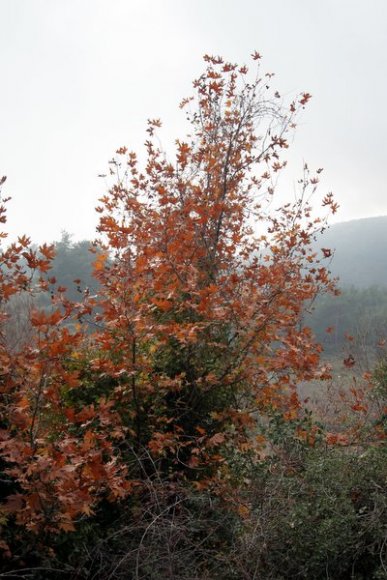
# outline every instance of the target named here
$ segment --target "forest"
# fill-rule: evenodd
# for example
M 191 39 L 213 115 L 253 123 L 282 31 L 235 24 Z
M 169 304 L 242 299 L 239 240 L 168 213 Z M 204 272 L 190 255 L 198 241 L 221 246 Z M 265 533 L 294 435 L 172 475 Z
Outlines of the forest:
M 175 140 L 175 155 L 166 155 L 157 136 L 162 121 L 150 118 L 141 156 L 121 145 L 109 162 L 110 187 L 95 207 L 99 217 L 96 241 L 73 241 L 66 231 L 56 243 L 37 245 L 22 233 L 14 243 L 7 243 L 7 179 L 1 182 L 0 318 L 0 578 L 92 580 L 155 579 L 284 580 L 288 579 L 379 580 L 387 577 L 387 400 L 387 303 L 385 253 L 380 251 L 387 218 L 328 226 L 338 207 L 333 194 L 319 191 L 320 169 L 303 165 L 295 200 L 277 205 L 276 194 L 297 123 L 312 96 L 306 91 L 289 100 L 276 90 L 272 74 L 262 72 L 261 55 L 254 51 L 249 69 L 207 54 L 203 74 L 193 82 L 193 95 L 180 104 L 188 126 L 186 137 Z

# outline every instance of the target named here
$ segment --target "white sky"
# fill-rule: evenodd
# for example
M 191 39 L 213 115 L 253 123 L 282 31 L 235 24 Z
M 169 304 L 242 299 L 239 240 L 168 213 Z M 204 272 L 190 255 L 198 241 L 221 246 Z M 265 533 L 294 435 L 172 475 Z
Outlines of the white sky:
M 97 219 L 93 208 L 104 191 L 104 182 L 96 176 L 106 172 L 107 162 L 120 145 L 139 152 L 145 137 L 146 118 L 160 117 L 164 124 L 163 139 L 168 142 L 183 134 L 184 115 L 177 109 L 181 98 L 191 95 L 191 82 L 203 69 L 203 53 L 220 54 L 228 60 L 243 63 L 256 48 L 263 56 L 263 70 L 276 73 L 276 88 L 289 96 L 305 89 L 314 96 L 299 125 L 292 156 L 298 171 L 305 159 L 312 166 L 324 167 L 323 191 L 333 190 L 340 205 L 339 220 L 387 214 L 386 154 L 387 116 L 387 2 L 383 0 L 210 0 L 0 0 L 0 174 L 9 176 L 3 193 L 12 196 L 8 227 L 11 237 L 26 233 L 35 241 L 53 241 L 66 228 L 76 239 L 93 238 Z M 281 179 L 282 187 L 293 185 Z

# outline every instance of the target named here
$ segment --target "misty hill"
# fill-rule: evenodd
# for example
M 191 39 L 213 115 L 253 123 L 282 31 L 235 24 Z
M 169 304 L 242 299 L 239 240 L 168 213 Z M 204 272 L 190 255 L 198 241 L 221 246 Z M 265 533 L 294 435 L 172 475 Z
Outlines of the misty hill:
M 368 218 L 336 224 L 330 227 L 316 243 L 316 250 L 320 252 L 322 247 L 331 249 L 334 254 L 329 268 L 333 275 L 339 278 L 338 286 L 343 290 L 340 296 L 322 295 L 315 301 L 313 312 L 305 317 L 306 324 L 311 326 L 318 340 L 327 348 L 335 351 L 345 343 L 345 333 L 351 334 L 369 348 L 376 344 L 382 338 L 387 338 L 387 215 L 382 217 Z M 328 326 L 334 329 L 332 334 L 327 335 L 325 331 Z
M 382 336 L 387 337 L 387 216 L 373 218 L 368 218 L 336 224 L 330 227 L 316 243 L 316 251 L 320 253 L 322 248 L 331 248 L 334 254 L 329 267 L 333 275 L 339 277 L 339 286 L 344 290 L 339 297 L 324 295 L 318 298 L 309 314 L 306 311 L 304 322 L 311 326 L 318 340 L 327 348 L 337 350 L 344 342 L 344 337 L 346 332 L 356 336 L 362 335 L 366 344 L 373 344 Z M 87 240 L 73 243 L 69 234 L 63 232 L 62 239 L 55 244 L 57 254 L 49 274 L 57 279 L 57 284 L 68 287 L 68 294 L 71 299 L 77 301 L 81 299 L 83 289 L 87 287 L 93 292 L 98 291 L 98 285 L 92 274 L 92 263 L 95 259 L 95 255 L 89 251 L 90 244 Z M 335 328 L 334 333 L 329 335 L 324 331 L 328 327 Z M 77 278 L 83 280 L 79 286 L 72 281 Z
M 372 286 L 387 286 L 387 216 L 367 218 L 340 223 L 331 226 L 323 235 L 317 244 L 317 248 L 326 247 L 332 249 L 334 255 L 330 267 L 332 274 L 340 278 L 339 286 L 345 288 L 353 285 L 358 288 L 366 288 Z
M 336 224 L 327 229 L 316 243 L 316 251 L 320 254 L 322 247 L 331 249 L 334 254 L 331 262 L 328 266 L 334 276 L 339 278 L 339 286 L 343 288 L 354 286 L 359 289 L 363 289 L 375 286 L 387 287 L 387 216 L 361 219 Z M 73 279 L 80 278 L 85 286 L 92 287 L 97 285 L 91 274 L 92 268 L 91 264 L 95 259 L 95 255 L 89 252 L 90 244 L 87 240 L 72 243 L 70 235 L 64 232 L 60 241 L 55 243 L 57 255 L 49 276 L 55 276 L 60 284 L 67 287 L 72 294 L 74 293 Z M 75 300 L 75 294 L 71 297 Z

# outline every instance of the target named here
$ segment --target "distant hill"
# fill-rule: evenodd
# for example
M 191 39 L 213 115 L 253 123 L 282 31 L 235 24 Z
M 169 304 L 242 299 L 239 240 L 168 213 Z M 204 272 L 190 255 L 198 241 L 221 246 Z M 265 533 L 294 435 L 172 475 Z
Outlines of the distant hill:
M 344 289 L 353 286 L 361 290 L 374 286 L 379 286 L 387 288 L 387 216 L 367 218 L 334 224 L 319 237 L 315 245 L 316 250 L 321 256 L 321 248 L 330 248 L 334 254 L 331 263 L 327 265 L 334 277 L 340 277 L 339 286 Z M 92 275 L 92 263 L 95 259 L 95 255 L 89 252 L 90 242 L 84 241 L 73 243 L 70 235 L 64 232 L 61 240 L 55 243 L 57 255 L 49 276 L 55 276 L 59 284 L 68 288 L 72 299 L 80 299 L 73 282 L 76 277 L 82 280 L 82 286 L 95 287 L 96 282 Z
M 332 249 L 333 257 L 329 268 L 333 276 L 339 278 L 338 286 L 343 290 L 340 296 L 323 295 L 318 298 L 311 313 L 305 315 L 305 321 L 313 330 L 319 342 L 323 344 L 327 351 L 337 352 L 346 345 L 345 334 L 348 333 L 356 338 L 352 349 L 355 353 L 356 347 L 360 353 L 371 352 L 380 339 L 387 339 L 387 216 L 367 218 L 340 223 L 331 226 L 316 242 L 316 251 L 320 253 L 322 247 Z M 326 334 L 326 327 L 333 328 L 332 333 Z M 361 344 L 362 348 L 357 348 Z
M 339 286 L 344 288 L 352 285 L 358 288 L 366 288 L 372 286 L 387 286 L 387 216 L 367 218 L 340 223 L 331 226 L 317 242 L 316 248 L 326 247 L 335 252 L 330 266 L 331 273 L 340 278 Z
M 381 337 L 387 339 L 387 216 L 373 218 L 368 218 L 335 224 L 328 229 L 317 241 L 315 246 L 316 252 L 321 254 L 321 248 L 330 248 L 334 253 L 329 268 L 334 276 L 339 277 L 339 286 L 343 291 L 340 296 L 322 295 L 304 313 L 304 323 L 311 327 L 318 340 L 328 351 L 337 352 L 345 345 L 345 332 L 361 339 L 363 343 L 369 345 L 376 344 Z M 90 242 L 84 241 L 72 243 L 70 235 L 64 232 L 60 241 L 55 244 L 57 254 L 48 275 L 57 278 L 58 285 L 68 287 L 68 297 L 75 301 L 82 299 L 82 291 L 87 287 L 93 292 L 98 292 L 98 285 L 92 274 L 92 263 L 95 259 L 95 254 L 89 252 Z M 334 332 L 327 334 L 326 327 L 334 328 Z M 78 278 L 82 281 L 79 285 L 73 282 Z

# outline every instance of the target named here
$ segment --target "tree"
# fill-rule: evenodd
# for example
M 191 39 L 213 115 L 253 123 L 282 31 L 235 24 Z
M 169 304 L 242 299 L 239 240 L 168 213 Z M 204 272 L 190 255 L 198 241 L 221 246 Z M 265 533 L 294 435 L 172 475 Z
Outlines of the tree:
M 296 116 L 311 96 L 306 92 L 286 106 L 277 92 L 270 93 L 271 74 L 248 81 L 248 68 L 226 63 L 220 58 L 206 56 L 207 70 L 194 84 L 196 96 L 181 103 L 192 129 L 186 140 L 176 140 L 176 155 L 172 163 L 157 145 L 157 130 L 161 124 L 158 119 L 148 121 L 147 158 L 143 172 L 139 169 L 136 155 L 122 146 L 110 163 L 114 184 L 99 206 L 100 220 L 98 231 L 105 236 L 105 258 L 114 254 L 113 263 L 106 266 L 102 256 L 96 261 L 96 276 L 101 284 L 100 321 L 106 326 L 95 338 L 100 350 L 94 363 L 97 371 L 116 380 L 109 394 L 125 412 L 131 452 L 151 454 L 151 461 L 140 462 L 139 470 L 160 469 L 165 473 L 176 472 L 200 487 L 222 485 L 233 450 L 253 452 L 251 433 L 256 430 L 257 416 L 275 408 L 294 418 L 300 406 L 295 388 L 299 381 L 322 375 L 319 369 L 319 346 L 314 343 L 308 328 L 300 329 L 299 321 L 304 301 L 312 299 L 318 292 L 333 289 L 326 270 L 311 251 L 310 242 L 326 222 L 313 218 L 307 198 L 318 182 L 318 172 L 313 176 L 305 165 L 298 200 L 271 211 L 275 178 L 286 164 L 281 155 L 288 147 L 288 134 L 294 129 Z M 322 201 L 329 210 L 337 210 L 330 193 Z M 260 54 L 253 54 L 254 62 L 259 62 Z
M 76 242 L 71 242 L 71 236 L 66 232 L 62 232 L 62 236 L 61 240 L 55 243 L 55 258 L 52 263 L 49 275 L 55 277 L 58 285 L 66 287 L 66 295 L 72 302 L 79 302 L 84 291 L 94 294 L 98 291 L 96 281 L 92 274 L 93 269 L 92 264 L 95 259 L 95 251 L 88 240 L 84 240 Z
M 83 304 L 72 304 L 59 287 L 54 294 L 52 310 L 33 311 L 30 318 L 36 334 L 29 348 L 11 356 L 5 343 L 1 345 L 3 427 L 1 453 L 16 492 L 7 498 L 4 511 L 17 514 L 17 522 L 35 530 L 73 530 L 75 518 L 89 516 L 101 497 L 115 503 L 126 496 L 143 499 L 150 481 L 160 486 L 160 493 L 176 498 L 181 489 L 209 490 L 221 497 L 233 497 L 235 457 L 259 456 L 266 442 L 257 430 L 264 417 L 277 412 L 287 421 L 296 420 L 301 410 L 296 388 L 299 381 L 324 377 L 327 371 L 319 368 L 319 347 L 313 340 L 310 331 L 299 324 L 304 302 L 333 287 L 326 271 L 309 246 L 315 234 L 325 228 L 325 220 L 313 217 L 308 197 L 317 188 L 319 169 L 314 175 L 305 164 L 298 199 L 272 210 L 276 178 L 287 163 L 283 158 L 299 112 L 311 97 L 305 92 L 287 105 L 271 87 L 272 74 L 259 75 L 260 54 L 253 54 L 257 75 L 250 80 L 248 69 L 206 55 L 207 70 L 194 82 L 195 96 L 182 102 L 191 130 L 186 140 L 177 140 L 173 162 L 156 144 L 159 119 L 148 121 L 145 167 L 141 171 L 136 155 L 122 146 L 110 163 L 113 184 L 96 209 L 101 215 L 98 230 L 103 237 L 95 263 L 95 275 L 101 287 L 97 297 L 86 296 Z M 40 247 L 43 259 L 29 249 L 25 238 L 2 254 L 3 264 L 13 263 L 1 281 L 2 302 L 22 287 L 30 288 L 27 274 L 17 269 L 20 255 L 26 259 L 29 268 L 47 271 L 53 252 L 45 246 Z M 326 210 L 337 211 L 331 193 L 321 201 Z M 91 337 L 82 328 L 83 321 L 93 321 L 95 330 Z M 40 280 L 41 291 L 53 288 L 56 280 Z

